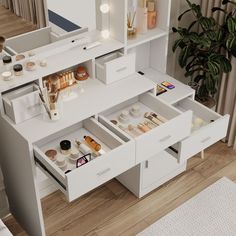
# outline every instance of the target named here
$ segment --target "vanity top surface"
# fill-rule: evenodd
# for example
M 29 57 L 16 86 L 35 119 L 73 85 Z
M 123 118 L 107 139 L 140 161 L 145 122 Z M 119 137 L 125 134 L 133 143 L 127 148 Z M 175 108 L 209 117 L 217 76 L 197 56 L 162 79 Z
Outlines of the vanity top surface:
M 63 102 L 62 109 L 62 115 L 60 121 L 51 121 L 48 117 L 46 113 L 44 113 L 22 123 L 15 125 L 11 122 L 13 127 L 27 140 L 31 143 L 38 141 L 52 134 L 68 127 L 90 117 L 100 113 L 116 105 L 141 94 L 154 89 L 154 83 L 150 80 L 136 73 L 124 79 L 109 85 L 105 85 L 100 81 L 96 79 L 90 79 L 82 84 L 83 93 L 80 87 L 76 87 L 72 92 L 74 96 L 73 99 Z
M 40 48 L 34 50 L 35 56 L 29 57 L 19 63 L 25 64 L 28 61 L 35 61 L 38 65 L 40 60 L 46 60 L 48 66 L 44 67 L 40 67 L 39 64 L 34 71 L 28 71 L 24 70 L 24 74 L 21 76 L 13 76 L 13 79 L 10 81 L 5 81 L 0 77 L 0 92 L 6 91 L 46 76 L 60 71 L 65 70 L 65 68 L 70 68 L 79 64 L 87 61 L 116 50 L 120 49 L 125 46 L 120 42 L 111 38 L 107 39 L 101 39 L 100 34 L 98 31 L 88 32 L 63 40 L 56 42 Z M 81 37 L 89 37 L 92 42 L 97 41 L 101 42 L 101 45 L 88 50 L 84 50 L 83 48 L 87 43 L 79 46 L 79 42 L 72 43 L 73 39 L 83 38 Z M 0 67 L 0 73 L 7 69 L 3 66 Z M 17 63 L 12 63 L 13 65 Z

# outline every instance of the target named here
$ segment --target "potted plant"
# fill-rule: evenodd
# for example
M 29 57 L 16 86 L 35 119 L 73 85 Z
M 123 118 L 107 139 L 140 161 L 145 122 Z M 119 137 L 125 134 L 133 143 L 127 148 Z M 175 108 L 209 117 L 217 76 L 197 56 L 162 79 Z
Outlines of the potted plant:
M 222 73 L 229 73 L 232 69 L 231 60 L 232 56 L 236 57 L 236 10 L 234 7 L 233 11 L 228 12 L 221 8 L 217 7 L 212 8 L 212 12 L 221 11 L 224 15 L 224 19 L 223 24 L 219 24 L 213 17 L 207 17 L 202 14 L 201 10 L 201 6 L 190 2 L 189 0 L 186 0 L 189 8 L 178 17 L 178 21 L 181 21 L 186 14 L 192 14 L 194 18 L 192 22 L 189 22 L 188 27 L 184 27 L 172 28 L 174 33 L 178 34 L 178 37 L 175 41 L 172 50 L 174 51 L 179 50 L 178 63 L 185 71 L 185 77 L 191 78 L 190 84 L 196 86 L 196 99 L 204 103 L 206 101 L 214 97 L 217 91 L 217 89 Z M 223 0 L 221 4 L 232 4 L 236 5 L 236 3 L 229 0 Z

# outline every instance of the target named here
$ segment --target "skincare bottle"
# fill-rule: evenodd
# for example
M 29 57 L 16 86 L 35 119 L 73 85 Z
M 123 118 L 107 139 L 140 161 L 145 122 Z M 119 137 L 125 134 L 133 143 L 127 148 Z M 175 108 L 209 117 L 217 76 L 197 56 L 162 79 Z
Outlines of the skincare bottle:
M 139 0 L 141 1 L 138 8 L 137 9 L 137 29 L 138 33 L 143 34 L 147 33 L 148 27 L 147 29 L 148 21 L 148 11 L 146 5 L 146 0 Z
M 148 29 L 152 29 L 156 27 L 157 19 L 157 13 L 155 7 L 155 1 L 149 1 L 147 2 L 148 12 Z

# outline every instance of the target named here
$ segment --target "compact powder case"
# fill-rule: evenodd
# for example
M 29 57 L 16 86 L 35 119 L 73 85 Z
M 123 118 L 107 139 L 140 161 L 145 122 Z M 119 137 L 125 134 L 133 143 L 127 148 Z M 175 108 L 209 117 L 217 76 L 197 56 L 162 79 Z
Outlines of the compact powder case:
M 68 140 L 64 140 L 60 142 L 61 153 L 64 155 L 69 155 L 71 151 L 71 142 Z
M 52 161 L 56 161 L 57 157 L 57 151 L 52 149 L 51 150 L 47 150 L 45 153 L 46 156 Z

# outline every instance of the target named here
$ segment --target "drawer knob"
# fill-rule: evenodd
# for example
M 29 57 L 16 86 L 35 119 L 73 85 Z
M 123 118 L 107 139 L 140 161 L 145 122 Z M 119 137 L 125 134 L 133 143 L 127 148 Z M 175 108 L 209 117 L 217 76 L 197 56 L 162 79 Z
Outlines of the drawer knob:
M 211 139 L 211 137 L 208 137 L 204 139 L 200 142 L 202 143 L 205 143 Z
M 115 71 L 117 72 L 121 72 L 127 69 L 127 67 L 123 67 L 117 70 Z
M 173 136 L 169 135 L 167 136 L 166 136 L 161 139 L 160 138 L 160 142 L 164 142 L 168 140 Z
M 112 170 L 109 168 L 108 168 L 102 171 L 97 173 L 97 174 L 99 177 L 109 172 L 110 171 Z

